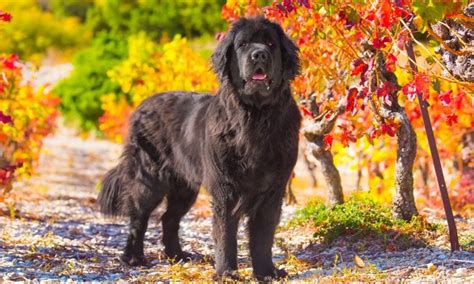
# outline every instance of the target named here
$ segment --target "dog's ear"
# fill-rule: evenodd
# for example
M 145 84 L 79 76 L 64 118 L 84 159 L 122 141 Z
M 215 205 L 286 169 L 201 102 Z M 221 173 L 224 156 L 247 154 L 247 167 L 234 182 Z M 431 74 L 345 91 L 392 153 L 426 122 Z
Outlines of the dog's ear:
M 295 44 L 285 33 L 279 24 L 273 23 L 279 37 L 282 54 L 283 78 L 289 81 L 293 80 L 300 72 L 300 63 L 298 55 L 299 49 Z
M 218 77 L 219 81 L 223 82 L 229 75 L 228 65 L 230 62 L 230 56 L 233 43 L 233 31 L 229 31 L 222 40 L 221 39 L 211 58 L 213 68 Z

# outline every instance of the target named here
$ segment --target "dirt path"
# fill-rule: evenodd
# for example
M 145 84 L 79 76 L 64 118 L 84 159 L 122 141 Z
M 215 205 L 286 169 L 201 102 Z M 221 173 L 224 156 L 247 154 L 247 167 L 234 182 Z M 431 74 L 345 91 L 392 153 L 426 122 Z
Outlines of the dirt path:
M 181 235 L 185 250 L 199 253 L 207 257 L 205 262 L 197 264 L 170 264 L 162 255 L 160 216 L 162 209 L 157 210 L 152 219 L 146 236 L 145 253 L 150 263 L 146 268 L 124 268 L 117 259 L 126 240 L 127 220 L 103 218 L 97 211 L 95 200 L 97 193 L 96 185 L 105 171 L 115 163 L 120 151 L 120 146 L 109 142 L 97 140 L 83 140 L 64 128 L 60 128 L 56 135 L 46 140 L 37 176 L 16 185 L 16 218 L 0 217 L 0 280 L 20 281 L 27 280 L 83 281 L 146 280 L 150 281 L 175 279 L 208 280 L 213 276 L 212 257 L 213 248 L 208 196 L 202 193 L 195 206 L 182 222 Z M 278 233 L 274 249 L 275 261 L 290 272 L 290 279 L 296 280 L 379 279 L 398 280 L 402 278 L 413 279 L 443 280 L 450 279 L 456 282 L 474 281 L 474 253 L 466 252 L 450 253 L 446 248 L 446 240 L 440 240 L 439 245 L 411 249 L 401 252 L 385 252 L 379 247 L 373 245 L 365 248 L 348 244 L 343 240 L 328 248 L 312 242 L 311 233 L 301 229 L 295 231 L 285 229 Z M 239 230 L 239 261 L 241 275 L 248 278 L 250 273 L 245 229 L 242 225 Z M 356 269 L 353 260 L 356 253 L 368 264 L 365 269 Z M 295 207 L 284 206 L 282 224 L 295 213 Z M 472 233 L 474 225 L 472 220 L 461 220 Z M 429 262 L 436 265 L 435 272 L 426 268 Z

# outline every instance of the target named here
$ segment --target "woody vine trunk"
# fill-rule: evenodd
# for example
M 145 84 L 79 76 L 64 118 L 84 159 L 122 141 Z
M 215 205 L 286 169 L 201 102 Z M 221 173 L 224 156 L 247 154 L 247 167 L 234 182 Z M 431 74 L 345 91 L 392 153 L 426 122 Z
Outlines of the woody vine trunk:
M 321 172 L 328 188 L 328 195 L 327 202 L 328 206 L 332 207 L 335 205 L 344 203 L 343 195 L 343 191 L 340 174 L 334 163 L 332 154 L 326 147 L 324 140 L 324 135 L 329 134 L 332 130 L 339 115 L 343 113 L 345 109 L 345 105 L 341 104 L 336 111 L 329 115 L 326 113 L 319 114 L 318 108 L 313 97 L 310 103 L 311 112 L 317 116 L 312 119 L 306 120 L 303 129 L 304 136 L 307 140 L 305 155 L 310 157 L 308 160 L 312 162 L 314 159 L 318 160 L 321 166 Z
M 397 94 L 400 88 L 397 78 L 394 73 L 387 70 L 386 65 L 386 59 L 382 52 L 377 52 L 371 45 L 364 45 L 365 57 L 372 57 L 375 61 L 375 66 L 374 70 L 370 71 L 369 78 L 370 82 L 369 87 L 369 91 L 374 92 L 379 84 L 387 82 L 392 86 L 388 100 L 381 102 L 375 99 L 371 100 L 371 107 L 374 113 L 375 118 L 379 123 L 383 123 L 387 121 L 398 122 L 399 126 L 396 132 L 397 144 L 397 154 L 395 168 L 395 192 L 392 204 L 392 212 L 395 218 L 407 220 L 411 220 L 414 215 L 419 215 L 415 204 L 414 193 L 413 168 L 417 150 L 417 143 L 416 134 L 412 125 L 406 114 L 405 109 L 399 105 Z

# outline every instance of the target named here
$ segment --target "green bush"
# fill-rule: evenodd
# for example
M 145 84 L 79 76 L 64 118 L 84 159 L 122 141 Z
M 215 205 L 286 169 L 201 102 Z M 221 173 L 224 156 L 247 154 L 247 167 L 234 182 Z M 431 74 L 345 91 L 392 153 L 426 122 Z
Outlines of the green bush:
M 225 24 L 221 17 L 220 12 L 225 0 L 212 1 L 204 0 L 177 0 L 173 1 L 165 0 L 131 0 L 127 1 L 119 0 L 109 0 L 107 1 L 97 1 L 95 5 L 87 11 L 86 24 L 94 33 L 102 31 L 126 36 L 144 31 L 154 39 L 158 39 L 164 34 L 174 35 L 179 34 L 189 37 L 194 37 L 208 34 L 212 34 L 223 29 Z
M 296 215 L 290 222 L 290 226 L 306 224 L 310 223 L 314 229 L 314 237 L 321 239 L 326 243 L 330 243 L 339 237 L 344 236 L 380 236 L 384 238 L 394 235 L 400 235 L 400 241 L 411 242 L 417 241 L 418 237 L 429 231 L 436 231 L 440 227 L 428 223 L 424 217 L 420 216 L 415 217 L 409 222 L 397 219 L 393 219 L 390 209 L 381 205 L 364 195 L 355 195 L 350 200 L 343 204 L 337 205 L 333 208 L 328 208 L 323 204 L 319 202 L 313 202 L 298 210 Z
M 333 209 L 327 208 L 323 203 L 311 203 L 302 209 L 298 211 L 296 216 L 292 221 L 293 224 L 299 224 L 310 221 L 314 224 L 316 228 L 313 236 L 322 238 L 327 242 L 331 242 L 339 236 L 357 234 L 365 234 L 374 232 L 381 233 L 381 228 L 390 227 L 394 224 L 390 210 L 381 206 L 372 200 L 353 197 L 347 202 L 341 205 L 336 205 Z
M 77 123 L 84 130 L 93 130 L 97 129 L 97 120 L 103 113 L 100 98 L 103 95 L 110 93 L 121 94 L 120 86 L 116 83 L 110 80 L 107 75 L 107 71 L 124 60 L 128 54 L 126 40 L 118 36 L 102 33 L 97 36 L 90 47 L 79 52 L 73 58 L 74 69 L 71 76 L 60 82 L 54 89 L 54 93 L 61 97 L 61 107 L 63 114 L 68 121 Z

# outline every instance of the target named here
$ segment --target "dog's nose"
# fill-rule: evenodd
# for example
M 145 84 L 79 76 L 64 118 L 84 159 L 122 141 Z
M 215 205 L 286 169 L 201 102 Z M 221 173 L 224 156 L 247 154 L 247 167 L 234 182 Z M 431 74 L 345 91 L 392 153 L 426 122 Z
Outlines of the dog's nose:
M 251 53 L 251 57 L 254 62 L 266 63 L 265 62 L 267 61 L 268 57 L 267 53 L 263 50 L 259 49 L 260 50 L 256 50 Z

